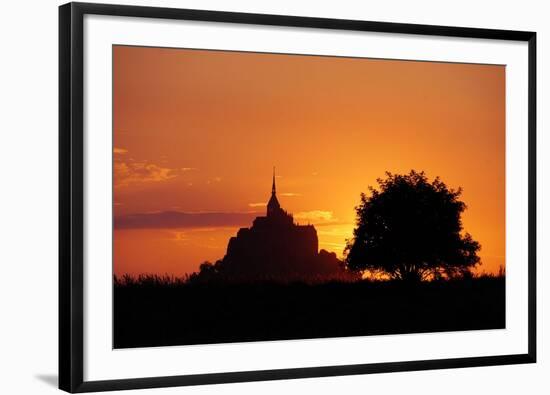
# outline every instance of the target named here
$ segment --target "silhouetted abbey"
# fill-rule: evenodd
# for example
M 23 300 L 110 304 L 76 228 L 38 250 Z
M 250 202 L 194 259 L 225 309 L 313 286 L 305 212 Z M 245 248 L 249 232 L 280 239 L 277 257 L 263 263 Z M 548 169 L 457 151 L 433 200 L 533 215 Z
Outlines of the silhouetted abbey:
M 337 259 L 336 254 L 330 253 L 325 250 L 318 251 L 318 239 L 316 230 L 313 225 L 303 225 L 295 224 L 293 216 L 282 209 L 276 195 L 275 173 L 273 175 L 271 196 L 268 202 L 266 216 L 257 217 L 250 228 L 241 228 L 236 235 L 229 240 L 225 257 L 214 265 L 202 265 L 199 277 L 203 279 L 209 279 L 213 277 L 220 277 L 230 280 L 242 281 L 259 280 L 275 280 L 292 281 L 296 280 L 321 281 L 333 278 L 342 278 L 346 275 L 341 261 Z

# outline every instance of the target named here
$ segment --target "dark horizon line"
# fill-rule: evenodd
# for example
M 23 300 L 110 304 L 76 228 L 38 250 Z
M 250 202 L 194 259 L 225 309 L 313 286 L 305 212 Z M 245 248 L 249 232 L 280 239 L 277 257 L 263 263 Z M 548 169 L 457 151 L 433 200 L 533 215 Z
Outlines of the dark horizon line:
M 256 218 L 266 214 L 262 211 L 245 211 L 241 212 L 237 211 L 232 212 L 214 211 L 210 212 L 208 211 L 190 212 L 174 210 L 168 210 L 155 212 L 128 214 L 117 216 L 113 216 L 113 230 L 130 229 L 166 229 L 189 228 L 220 227 L 231 227 L 248 225 Z M 311 224 L 317 226 L 339 225 L 350 224 L 353 222 L 331 221 L 320 223 L 308 222 Z

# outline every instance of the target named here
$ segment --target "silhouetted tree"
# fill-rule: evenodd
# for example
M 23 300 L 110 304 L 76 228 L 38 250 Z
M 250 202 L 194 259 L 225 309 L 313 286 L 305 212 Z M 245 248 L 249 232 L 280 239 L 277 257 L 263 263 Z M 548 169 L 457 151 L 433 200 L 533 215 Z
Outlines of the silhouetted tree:
M 449 189 L 438 177 L 430 183 L 424 173 L 412 170 L 408 175 L 394 175 L 388 172 L 385 179 L 377 179 L 379 190 L 369 187 L 370 197 L 362 193 L 360 205 L 356 207 L 357 221 L 354 236 L 346 245 L 346 263 L 351 270 L 366 271 L 377 274 L 386 274 L 392 279 L 415 281 L 440 278 L 444 273 L 447 277 L 468 276 L 471 268 L 478 264 L 480 260 L 476 253 L 480 250 L 480 245 L 468 233 L 461 235 L 462 228 L 461 215 L 467 206 L 459 200 L 462 190 Z

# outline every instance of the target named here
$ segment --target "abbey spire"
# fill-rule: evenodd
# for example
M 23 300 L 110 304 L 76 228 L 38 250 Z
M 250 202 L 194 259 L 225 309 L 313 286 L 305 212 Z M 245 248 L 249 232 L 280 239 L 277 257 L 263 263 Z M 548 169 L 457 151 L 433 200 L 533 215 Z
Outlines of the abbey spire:
M 280 205 L 276 196 L 275 172 L 275 166 L 273 169 L 272 187 L 272 191 L 271 196 L 267 205 L 267 215 L 268 217 L 272 217 L 282 212 Z
M 273 168 L 273 172 L 272 189 L 272 195 L 275 195 L 276 193 L 275 175 L 275 165 Z

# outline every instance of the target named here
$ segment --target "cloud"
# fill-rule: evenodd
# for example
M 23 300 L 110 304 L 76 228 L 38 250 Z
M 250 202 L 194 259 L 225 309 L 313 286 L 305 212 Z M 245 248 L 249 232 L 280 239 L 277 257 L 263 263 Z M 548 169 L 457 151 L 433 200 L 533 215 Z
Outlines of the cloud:
M 320 242 L 319 244 L 322 246 L 327 247 L 330 249 L 334 249 L 339 250 L 341 251 L 345 249 L 346 245 L 346 243 L 344 242 L 340 243 L 332 242 Z
M 182 242 L 185 244 L 186 242 L 190 240 L 190 239 L 186 232 L 179 232 L 177 231 L 173 233 L 174 238 L 173 236 L 172 241 Z
M 353 236 L 354 223 L 345 224 L 347 223 L 340 223 L 338 224 L 332 223 L 329 225 L 339 225 L 335 227 L 323 227 L 318 230 L 318 235 L 333 236 L 345 238 L 349 238 Z
M 197 169 L 192 167 L 172 168 L 166 167 L 152 163 L 146 160 L 136 160 L 130 157 L 126 159 L 121 156 L 129 152 L 128 150 L 120 147 L 113 147 L 113 153 L 115 154 L 113 166 L 114 186 L 119 187 L 127 186 L 133 184 L 159 182 L 169 180 L 189 171 Z M 160 157 L 165 159 L 165 156 Z
M 303 196 L 299 193 L 287 192 L 285 193 L 281 193 L 278 195 L 285 197 L 296 197 Z
M 115 187 L 125 186 L 137 183 L 147 183 L 165 181 L 176 177 L 178 174 L 177 170 L 159 166 L 155 164 L 146 162 L 134 162 L 114 161 L 114 177 Z
M 206 184 L 210 185 L 210 184 L 214 183 L 218 183 L 222 181 L 222 178 L 218 176 L 215 177 L 206 181 Z
M 205 228 L 235 226 L 249 226 L 258 214 L 254 212 L 240 213 L 233 213 L 219 212 L 205 213 L 201 212 L 197 213 L 193 213 L 174 211 L 162 211 L 164 212 L 142 213 L 134 214 L 115 217 L 114 222 L 115 229 L 141 229 L 180 228 Z
M 251 207 L 264 207 L 268 204 L 265 202 L 259 202 L 257 203 L 249 203 L 248 206 Z
M 336 220 L 333 215 L 333 211 L 317 210 L 310 211 L 306 211 L 300 212 L 294 214 L 294 218 L 297 220 L 305 221 L 312 224 L 324 223 L 333 222 Z

